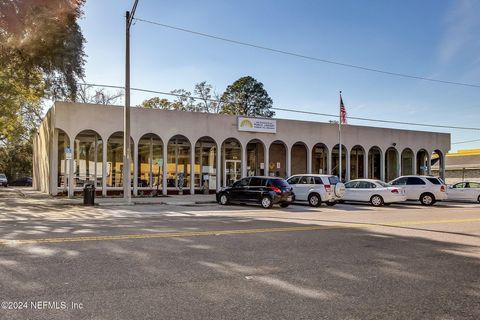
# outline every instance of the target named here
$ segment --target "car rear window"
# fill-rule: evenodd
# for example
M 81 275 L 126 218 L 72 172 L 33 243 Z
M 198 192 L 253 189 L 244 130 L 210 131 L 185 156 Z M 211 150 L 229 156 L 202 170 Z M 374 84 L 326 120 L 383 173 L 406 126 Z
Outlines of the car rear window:
M 270 179 L 268 183 L 269 184 L 276 187 L 288 187 L 289 185 L 286 180 L 280 179 Z
M 384 187 L 390 187 L 391 185 L 382 181 L 378 180 L 374 181 L 381 186 Z
M 328 179 L 331 185 L 335 185 L 340 182 L 338 177 L 336 176 L 332 176 L 328 177 Z
M 408 177 L 407 180 L 407 185 L 424 185 L 426 184 L 421 178 L 415 177 Z
M 427 177 L 426 179 L 432 183 L 432 184 L 439 185 L 442 183 L 436 178 Z
M 260 178 L 256 177 L 252 177 L 250 180 L 249 186 L 265 186 L 265 179 Z
M 315 184 L 323 184 L 323 182 L 321 178 L 322 177 L 314 177 Z

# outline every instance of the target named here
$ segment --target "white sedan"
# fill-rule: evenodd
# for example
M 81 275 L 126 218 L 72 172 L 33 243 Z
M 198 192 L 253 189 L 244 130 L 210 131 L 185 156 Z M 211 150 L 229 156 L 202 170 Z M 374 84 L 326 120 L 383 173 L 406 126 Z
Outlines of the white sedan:
M 379 206 L 396 202 L 401 202 L 406 201 L 407 197 L 403 188 L 394 187 L 382 181 L 367 179 L 359 179 L 350 181 L 345 184 L 346 191 L 342 201 L 348 201 L 369 202 L 374 206 Z
M 462 182 L 449 186 L 447 189 L 448 200 L 467 201 L 480 202 L 480 182 L 470 182 Z

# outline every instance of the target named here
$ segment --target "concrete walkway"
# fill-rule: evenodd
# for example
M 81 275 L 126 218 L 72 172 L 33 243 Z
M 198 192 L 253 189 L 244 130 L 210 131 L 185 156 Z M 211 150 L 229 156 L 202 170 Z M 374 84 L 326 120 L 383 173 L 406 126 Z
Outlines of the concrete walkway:
M 154 197 L 132 197 L 131 203 L 126 203 L 122 197 L 96 197 L 95 204 L 101 206 L 115 206 L 136 205 L 155 204 L 178 205 L 189 205 L 202 204 L 215 203 L 216 199 L 214 194 L 207 195 L 199 194 L 194 195 L 174 195 Z M 17 192 L 23 197 L 31 199 L 47 199 L 58 204 L 81 205 L 83 204 L 83 197 L 79 196 L 69 199 L 65 197 L 54 197 L 47 194 L 36 191 L 31 188 L 9 188 L 9 191 Z

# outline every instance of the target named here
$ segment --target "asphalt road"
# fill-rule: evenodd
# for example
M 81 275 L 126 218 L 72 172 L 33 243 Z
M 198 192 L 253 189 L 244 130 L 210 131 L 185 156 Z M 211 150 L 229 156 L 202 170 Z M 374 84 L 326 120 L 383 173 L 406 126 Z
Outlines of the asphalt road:
M 152 205 L 127 207 L 93 208 L 54 205 L 47 199 L 22 199 L 0 189 L 0 319 L 480 319 L 480 206 L 475 204 L 444 204 L 429 208 L 412 205 L 396 205 L 379 209 L 364 205 L 344 205 L 314 208 L 304 206 L 267 210 L 252 206 L 233 206 L 225 207 L 214 205 L 180 206 Z

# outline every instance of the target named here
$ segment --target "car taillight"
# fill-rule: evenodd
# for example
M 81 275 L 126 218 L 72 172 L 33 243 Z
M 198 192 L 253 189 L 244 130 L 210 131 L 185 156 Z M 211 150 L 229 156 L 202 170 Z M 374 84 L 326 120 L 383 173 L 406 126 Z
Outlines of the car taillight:
M 440 188 L 441 193 L 442 192 L 445 192 L 446 190 L 445 186 L 443 184 Z
M 280 194 L 283 192 L 277 187 L 271 186 L 270 189 L 271 190 L 278 194 Z
M 325 190 L 328 192 L 332 191 L 331 190 L 331 185 L 325 185 Z
M 399 190 L 397 189 L 392 189 L 391 192 L 392 193 L 398 194 L 399 192 Z

